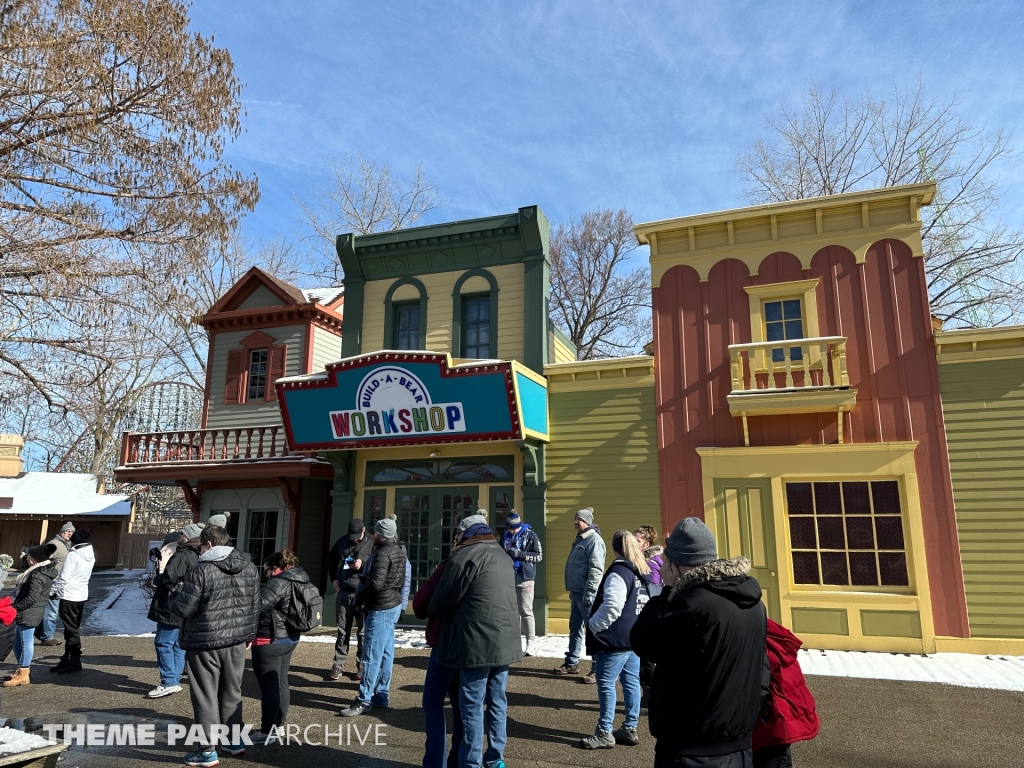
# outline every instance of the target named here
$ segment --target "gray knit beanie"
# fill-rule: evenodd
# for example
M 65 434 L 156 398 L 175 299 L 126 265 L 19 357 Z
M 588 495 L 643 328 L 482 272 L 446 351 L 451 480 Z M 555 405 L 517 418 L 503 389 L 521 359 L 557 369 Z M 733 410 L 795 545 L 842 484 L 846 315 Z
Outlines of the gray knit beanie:
M 389 518 L 385 518 L 377 521 L 374 527 L 374 532 L 388 539 L 394 539 L 397 534 L 397 526 L 395 521 Z
M 487 525 L 488 521 L 484 510 L 478 510 L 477 514 L 468 516 L 459 522 L 457 529 L 460 532 L 464 532 L 474 525 L 479 524 Z
M 578 511 L 573 518 L 578 519 L 584 522 L 589 526 L 594 524 L 594 511 L 592 507 L 588 507 Z
M 695 517 L 688 517 L 676 524 L 669 537 L 665 541 L 664 554 L 674 564 L 682 566 L 699 566 L 717 559 L 717 549 L 715 537 L 709 528 L 699 519 Z
M 182 532 L 186 539 L 190 541 L 195 540 L 199 538 L 205 525 L 201 523 L 189 523 L 183 527 Z

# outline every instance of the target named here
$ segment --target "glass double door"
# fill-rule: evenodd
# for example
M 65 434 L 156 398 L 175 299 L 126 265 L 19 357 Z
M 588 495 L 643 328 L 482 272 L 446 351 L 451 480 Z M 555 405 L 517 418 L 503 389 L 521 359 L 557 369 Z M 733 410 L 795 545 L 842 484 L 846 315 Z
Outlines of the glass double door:
M 479 489 L 476 485 L 463 487 L 395 488 L 395 512 L 397 519 L 399 543 L 405 545 L 412 569 L 412 580 L 411 595 L 415 593 L 421 583 L 427 579 L 438 565 L 450 553 L 458 522 L 477 510 Z

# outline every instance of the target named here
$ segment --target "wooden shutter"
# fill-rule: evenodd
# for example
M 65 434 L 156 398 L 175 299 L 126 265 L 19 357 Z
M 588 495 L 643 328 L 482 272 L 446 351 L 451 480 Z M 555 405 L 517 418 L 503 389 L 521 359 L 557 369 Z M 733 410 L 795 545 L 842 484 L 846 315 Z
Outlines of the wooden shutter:
M 274 384 L 276 380 L 285 376 L 287 352 L 287 345 L 278 345 L 270 347 L 268 354 L 269 361 L 268 368 L 268 376 L 266 388 L 266 397 L 267 401 L 277 401 L 277 395 L 276 388 Z
M 228 352 L 224 397 L 224 404 L 237 404 L 242 401 L 240 393 L 243 374 L 245 349 L 235 349 Z

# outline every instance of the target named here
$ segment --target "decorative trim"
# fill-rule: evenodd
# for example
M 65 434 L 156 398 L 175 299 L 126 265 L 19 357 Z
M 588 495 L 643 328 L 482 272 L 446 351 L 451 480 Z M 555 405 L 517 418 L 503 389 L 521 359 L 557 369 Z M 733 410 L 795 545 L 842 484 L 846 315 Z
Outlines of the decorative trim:
M 426 338 L 428 322 L 427 311 L 428 294 L 425 285 L 415 277 L 403 277 L 393 282 L 386 293 L 384 301 L 385 308 L 384 323 L 384 344 L 386 348 L 392 348 L 397 346 L 394 337 L 394 307 L 393 296 L 397 289 L 405 285 L 410 285 L 416 288 L 419 293 L 419 300 L 420 322 L 418 348 L 422 350 L 426 348 Z
M 215 313 L 208 313 L 203 319 L 202 325 L 210 332 L 228 330 L 237 330 L 247 327 L 263 328 L 302 324 L 317 324 L 341 334 L 343 326 L 342 316 L 335 314 L 319 305 L 306 304 L 297 306 L 274 308 L 262 308 Z
M 497 341 L 498 337 L 498 282 L 491 272 L 482 268 L 473 268 L 465 272 L 456 280 L 452 293 L 453 302 L 452 337 L 452 356 L 456 358 L 464 357 L 464 342 L 462 332 L 464 307 L 462 287 L 471 277 L 480 276 L 487 280 L 489 286 L 490 306 L 489 346 L 488 357 L 492 359 L 498 359 Z M 474 296 L 480 294 L 466 294 L 466 296 Z

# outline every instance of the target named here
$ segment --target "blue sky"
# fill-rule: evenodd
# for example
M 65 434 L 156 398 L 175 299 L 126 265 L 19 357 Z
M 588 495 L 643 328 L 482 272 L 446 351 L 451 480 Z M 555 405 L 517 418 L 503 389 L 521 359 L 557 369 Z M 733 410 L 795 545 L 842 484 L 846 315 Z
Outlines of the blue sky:
M 1014 133 L 1016 146 L 1024 149 L 1024 15 L 1014 2 L 809 2 L 805 3 L 673 2 L 330 2 L 281 3 L 258 0 L 207 0 L 192 7 L 193 26 L 230 49 L 244 87 L 245 133 L 229 150 L 229 160 L 241 170 L 258 174 L 263 198 L 244 226 L 251 235 L 296 235 L 303 225 L 292 197 L 326 181 L 324 158 L 359 152 L 406 172 L 421 161 L 451 205 L 431 215 L 432 222 L 488 215 L 538 203 L 554 222 L 596 207 L 627 208 L 637 222 L 744 205 L 743 187 L 734 159 L 764 132 L 764 115 L 785 99 L 794 102 L 812 78 L 855 96 L 867 87 L 879 95 L 895 84 L 912 86 L 920 75 L 930 94 L 941 99 L 959 94 L 962 114 L 977 124 Z M 1001 215 L 1013 227 L 1024 225 L 1024 153 L 999 168 L 1007 189 Z

